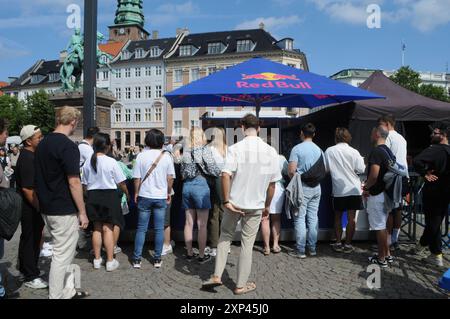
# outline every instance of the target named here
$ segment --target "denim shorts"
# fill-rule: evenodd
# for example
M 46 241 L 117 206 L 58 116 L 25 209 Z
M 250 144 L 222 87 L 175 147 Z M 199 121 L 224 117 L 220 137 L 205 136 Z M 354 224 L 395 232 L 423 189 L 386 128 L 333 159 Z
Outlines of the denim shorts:
M 182 195 L 182 209 L 211 209 L 210 190 L 208 185 L 206 179 L 200 176 L 198 176 L 193 179 L 188 179 L 184 181 Z

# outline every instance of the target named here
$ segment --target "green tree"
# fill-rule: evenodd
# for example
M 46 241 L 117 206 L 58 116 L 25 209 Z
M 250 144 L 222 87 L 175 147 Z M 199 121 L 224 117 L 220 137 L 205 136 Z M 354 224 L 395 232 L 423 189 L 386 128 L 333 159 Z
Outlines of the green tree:
M 30 120 L 29 124 L 35 125 L 39 127 L 44 135 L 49 133 L 49 132 L 53 131 L 55 124 L 55 113 L 53 104 L 48 100 L 48 95 L 45 91 L 41 90 L 27 97 L 26 106 L 27 110 L 30 116 Z
M 9 122 L 8 129 L 10 136 L 19 135 L 20 131 L 22 127 L 28 124 L 29 118 L 29 114 L 25 108 L 24 103 L 20 102 L 16 97 L 12 97 L 8 95 L 0 96 L 0 117 L 5 119 Z
M 412 69 L 408 66 L 404 66 L 406 67 L 401 67 L 394 75 L 390 77 L 394 82 L 407 89 L 417 93 L 419 90 L 419 86 L 421 83 L 420 74 Z
M 446 95 L 445 89 L 443 87 L 435 86 L 431 84 L 424 84 L 419 87 L 419 91 L 418 93 L 424 96 L 426 96 L 436 100 L 444 101 L 445 102 L 450 102 L 450 98 Z

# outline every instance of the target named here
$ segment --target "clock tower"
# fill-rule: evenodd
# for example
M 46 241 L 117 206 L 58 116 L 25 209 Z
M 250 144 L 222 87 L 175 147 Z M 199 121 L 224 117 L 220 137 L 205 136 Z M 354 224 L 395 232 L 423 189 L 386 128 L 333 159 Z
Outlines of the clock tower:
M 117 10 L 115 16 L 114 25 L 109 27 L 109 42 L 125 42 L 129 40 L 143 40 L 148 39 L 149 33 L 144 28 L 144 24 L 145 20 L 143 10 L 143 0 L 118 0 Z

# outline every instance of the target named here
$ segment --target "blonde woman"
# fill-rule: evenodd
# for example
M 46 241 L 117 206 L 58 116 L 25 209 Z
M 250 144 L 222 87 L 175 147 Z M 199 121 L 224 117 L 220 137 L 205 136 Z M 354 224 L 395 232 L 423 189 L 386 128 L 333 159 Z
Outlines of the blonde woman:
M 211 194 L 212 204 L 213 206 L 211 214 L 209 218 L 208 227 L 208 241 L 211 249 L 206 249 L 212 257 L 215 257 L 217 253 L 217 249 L 220 233 L 220 226 L 223 214 L 223 209 L 222 204 L 223 200 L 222 187 L 220 177 L 215 178 L 215 191 Z M 225 160 L 228 148 L 226 140 L 226 134 L 224 129 L 220 127 L 214 127 L 212 130 L 212 139 L 209 145 L 215 161 L 220 170 L 224 167 Z
M 209 211 L 211 208 L 210 193 L 210 189 L 208 185 L 207 178 L 216 177 L 220 175 L 220 170 L 215 162 L 210 148 L 205 147 L 206 142 L 206 138 L 202 129 L 198 127 L 193 127 L 190 132 L 190 136 L 187 144 L 187 148 L 183 153 L 181 164 L 181 174 L 184 181 L 182 195 L 182 206 L 185 210 L 186 214 L 186 220 L 184 230 L 184 234 L 187 251 L 187 259 L 191 260 L 195 257 L 192 248 L 194 222 L 197 220 L 199 253 L 198 262 L 204 263 L 210 260 L 211 256 L 205 254 L 207 231 L 207 226 Z

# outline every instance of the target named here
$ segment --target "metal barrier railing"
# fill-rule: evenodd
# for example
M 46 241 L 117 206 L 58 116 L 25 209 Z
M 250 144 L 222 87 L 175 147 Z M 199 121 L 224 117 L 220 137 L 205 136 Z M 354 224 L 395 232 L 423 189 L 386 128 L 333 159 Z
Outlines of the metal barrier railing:
M 417 234 L 418 226 L 424 228 L 425 226 L 425 215 L 423 210 L 422 197 L 422 192 L 424 184 L 419 175 L 415 173 L 410 173 L 409 192 L 409 197 L 404 207 L 402 219 L 402 232 L 407 236 L 410 241 L 416 242 L 418 238 Z M 450 222 L 449 218 L 450 212 L 450 205 L 449 208 L 448 213 L 445 218 L 442 225 L 442 236 L 443 248 L 450 249 L 450 233 L 449 235 Z

